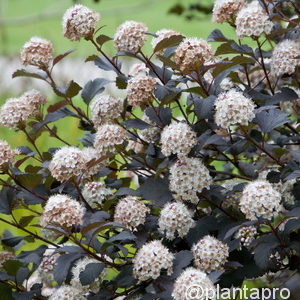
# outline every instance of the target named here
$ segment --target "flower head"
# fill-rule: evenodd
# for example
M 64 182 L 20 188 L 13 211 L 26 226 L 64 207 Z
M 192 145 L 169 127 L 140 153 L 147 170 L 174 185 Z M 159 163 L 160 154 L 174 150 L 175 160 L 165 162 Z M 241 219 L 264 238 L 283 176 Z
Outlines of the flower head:
M 76 287 L 71 286 L 67 285 L 62 285 L 54 291 L 52 295 L 50 296 L 49 300 L 85 300 L 88 299 L 84 296 L 85 292 L 81 290 Z
M 208 235 L 193 245 L 192 249 L 194 260 L 196 267 L 205 272 L 209 273 L 216 270 L 221 270 L 226 262 L 229 255 L 229 247 L 225 244 L 212 236 Z
M 240 238 L 242 246 L 247 247 L 254 241 L 257 235 L 257 231 L 256 227 L 252 226 L 244 226 L 240 228 L 236 235 L 236 238 Z
M 16 257 L 14 253 L 9 251 L 1 250 L 0 253 L 0 269 L 3 268 L 3 265 L 6 261 L 15 259 L 15 257 Z
M 95 175 L 108 164 L 108 159 L 105 154 L 105 153 L 99 151 L 92 147 L 86 147 L 82 149 L 81 154 L 85 162 L 83 168 L 82 173 L 83 171 L 83 178 L 89 178 L 94 175 Z
M 167 270 L 167 274 L 171 275 L 173 271 L 172 269 L 173 265 L 174 256 L 159 240 L 155 240 L 146 244 L 140 249 L 138 251 L 134 258 L 133 263 L 134 263 L 133 270 L 133 274 L 136 279 L 140 282 L 145 281 L 149 279 L 155 279 L 159 277 L 162 270 Z
M 143 63 L 136 63 L 132 65 L 129 71 L 128 75 L 132 77 L 141 75 L 144 76 L 148 76 L 150 71 L 150 69 Z
M 21 51 L 21 59 L 23 64 L 26 65 L 31 65 L 39 67 L 48 67 L 52 59 L 52 57 L 53 47 L 51 42 L 45 39 L 43 39 L 39 37 L 32 37 L 29 41 L 25 43 Z
M 60 255 L 59 253 L 54 253 L 55 249 L 47 249 L 44 254 L 43 258 L 37 270 L 38 271 L 38 275 L 46 286 L 51 287 L 54 280 L 54 269 L 57 264 L 57 260 Z
M 113 151 L 115 146 L 118 145 L 122 144 L 127 138 L 126 131 L 121 126 L 112 124 L 105 124 L 98 127 L 97 130 L 94 143 L 94 147 L 100 152 L 105 150 L 112 151 Z
M 127 95 L 128 104 L 133 106 L 135 107 L 142 106 L 147 104 L 151 101 L 153 97 L 153 93 L 155 89 L 156 79 L 152 77 L 143 75 L 139 75 L 131 78 L 128 81 L 127 89 L 128 97 Z
M 203 272 L 199 270 L 192 267 L 188 267 L 190 268 L 185 269 L 176 280 L 173 288 L 172 297 L 176 300 L 192 300 L 197 299 L 201 300 L 206 298 L 205 297 L 197 298 L 197 295 L 203 295 L 203 292 L 207 292 L 207 295 L 213 295 L 208 299 L 215 300 L 216 290 L 212 282 L 207 275 Z
M 226 129 L 233 125 L 239 124 L 244 125 L 248 125 L 248 123 L 252 121 L 255 116 L 254 112 L 255 106 L 254 102 L 250 99 L 246 97 L 240 92 L 239 92 L 232 89 L 228 91 L 220 94 L 217 99 L 215 105 L 216 112 L 215 117 L 216 124 L 222 128 Z
M 174 193 L 174 198 L 179 200 L 188 201 L 196 204 L 199 200 L 196 192 L 201 192 L 205 188 L 209 189 L 212 179 L 207 168 L 205 166 L 200 159 L 196 158 L 190 158 L 186 157 L 177 161 L 171 166 L 170 171 L 170 175 L 169 179 L 170 183 L 169 186 L 170 190 Z
M 119 118 L 123 109 L 123 103 L 122 99 L 113 97 L 114 96 L 106 95 L 100 95 L 91 102 L 90 106 L 92 114 L 92 120 L 94 123 L 96 127 L 113 120 Z
M 271 184 L 267 181 L 262 180 L 258 180 L 250 183 L 244 188 L 241 199 L 240 203 L 240 207 L 241 211 L 245 214 L 247 219 L 251 220 L 255 220 L 260 217 L 270 219 L 274 216 L 278 215 L 282 211 L 281 198 L 281 194 L 273 188 Z
M 66 229 L 70 229 L 72 226 L 79 225 L 82 223 L 85 212 L 85 208 L 78 202 L 67 195 L 58 194 L 50 197 L 49 198 L 44 208 L 43 213 L 41 217 L 40 224 L 43 228 L 49 225 L 53 226 L 57 226 Z
M 215 60 L 214 51 L 210 45 L 205 40 L 197 38 L 185 38 L 179 45 L 176 50 L 174 56 L 174 62 L 180 66 L 180 70 L 184 73 L 188 73 L 197 70 L 201 66 L 206 63 L 211 62 Z
M 85 185 L 83 189 L 82 194 L 85 199 L 92 208 L 96 208 L 97 206 L 102 204 L 105 199 L 113 194 L 113 193 L 112 189 L 106 187 L 104 183 L 100 182 L 94 182 L 96 181 L 85 184 Z
M 214 4 L 212 20 L 216 23 L 222 23 L 228 21 L 229 21 L 234 18 L 239 11 L 240 11 L 242 7 L 246 5 L 246 1 L 244 0 L 216 0 Z
M 132 21 L 126 21 L 118 27 L 114 38 L 115 46 L 118 51 L 127 51 L 137 53 L 143 46 L 146 39 L 146 34 L 148 30 L 147 26 L 144 23 Z
M 0 110 L 0 124 L 3 126 L 13 128 L 18 128 L 21 124 L 26 122 L 29 118 L 35 116 L 39 111 L 40 106 L 46 103 L 46 98 L 39 92 L 35 90 L 30 90 L 32 91 L 25 92 L 21 97 L 17 98 L 11 98 L 7 100 Z
M 114 217 L 114 221 L 122 224 L 132 230 L 134 230 L 140 225 L 145 223 L 146 216 L 150 211 L 150 209 L 140 200 L 135 197 L 131 196 L 127 196 L 119 201 L 115 209 Z
M 171 203 L 167 203 L 161 211 L 158 223 L 159 227 L 159 231 L 163 234 L 166 234 L 167 239 L 171 240 L 175 239 L 177 233 L 179 237 L 183 238 L 188 232 L 195 224 L 194 220 L 192 218 L 192 213 L 183 203 L 179 202 L 173 202 Z
M 179 156 L 186 156 L 197 143 L 196 134 L 186 122 L 173 122 L 164 128 L 161 134 L 161 150 L 164 155 L 168 156 L 172 154 L 176 154 Z
M 271 72 L 277 76 L 279 76 L 283 74 L 288 74 L 290 75 L 294 73 L 298 65 L 299 67 L 300 65 L 300 58 L 299 60 L 300 52 L 300 43 L 296 41 L 290 40 L 283 40 L 283 41 L 276 45 L 273 51 L 273 52 L 271 60 Z
M 87 38 L 93 34 L 96 28 L 96 24 L 100 19 L 100 14 L 90 9 L 85 6 L 79 4 L 72 7 L 68 9 L 65 13 L 63 17 L 63 35 L 72 41 L 77 41 L 83 38 Z
M 81 150 L 75 147 L 69 146 L 65 146 L 55 152 L 51 161 L 49 165 L 49 169 L 53 177 L 59 181 L 66 181 L 81 174 L 85 167 L 86 162 L 82 154 Z
M 263 33 L 267 34 L 271 33 L 273 27 L 273 23 L 269 19 L 268 15 L 257 0 L 254 0 L 247 5 L 238 12 L 236 20 L 236 33 L 239 38 L 254 36 L 258 37 L 262 35 Z
M 2 166 L 9 164 L 7 163 L 12 163 L 14 162 L 14 158 L 15 156 L 20 154 L 20 151 L 16 149 L 12 149 L 6 141 L 0 140 L 0 167 L 4 167 Z

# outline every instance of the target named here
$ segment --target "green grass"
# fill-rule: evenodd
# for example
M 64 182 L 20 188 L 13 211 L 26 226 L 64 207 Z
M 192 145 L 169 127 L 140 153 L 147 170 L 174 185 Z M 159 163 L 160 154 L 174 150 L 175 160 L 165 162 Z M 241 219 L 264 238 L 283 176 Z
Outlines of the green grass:
M 20 23 L 12 22 L 6 27 L 2 33 L 5 37 L 4 43 L 0 43 L 0 53 L 9 55 L 18 54 L 19 50 L 25 42 L 33 36 L 39 36 L 44 37 L 52 41 L 54 45 L 56 53 L 62 53 L 69 49 L 77 48 L 76 53 L 72 54 L 80 56 L 89 54 L 93 51 L 89 45 L 84 41 L 80 42 L 71 42 L 62 36 L 61 19 L 65 10 L 72 5 L 72 1 L 36 0 L 31 0 L 29 5 L 27 0 L 1 0 L 5 17 L 10 22 L 16 18 L 35 15 L 46 11 L 50 12 L 54 10 L 58 13 L 50 19 L 43 18 L 37 20 L 33 23 Z M 146 1 L 140 0 L 130 0 L 126 1 L 120 0 L 103 0 L 96 4 L 91 1 L 82 1 L 82 3 L 100 12 L 102 16 L 99 26 L 107 26 L 101 31 L 108 35 L 113 36 L 117 26 L 126 20 L 132 20 L 141 21 L 147 24 L 150 32 L 155 32 L 160 29 L 165 28 L 175 29 L 185 35 L 206 38 L 213 29 L 221 26 L 211 23 L 211 16 L 203 16 L 202 21 L 195 21 L 187 22 L 183 17 L 179 17 L 173 14 L 167 14 L 168 10 L 177 0 L 162 1 L 160 0 L 150 0 Z M 228 26 L 221 25 L 225 33 L 232 33 L 232 31 Z M 195 2 L 192 0 L 186 0 L 185 4 Z

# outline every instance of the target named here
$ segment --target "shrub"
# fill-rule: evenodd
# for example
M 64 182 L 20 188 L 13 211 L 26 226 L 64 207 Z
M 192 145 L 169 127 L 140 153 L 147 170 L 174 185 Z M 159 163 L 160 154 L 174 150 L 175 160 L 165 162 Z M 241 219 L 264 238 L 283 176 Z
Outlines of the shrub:
M 222 287 L 241 286 L 245 280 L 271 278 L 279 287 L 291 276 L 299 282 L 300 232 L 299 137 L 300 83 L 299 72 L 300 60 L 299 5 L 294 1 L 238 1 L 234 7 L 231 0 L 216 0 L 213 21 L 229 23 L 237 31 L 237 40 L 225 37 L 220 30 L 214 30 L 207 40 L 186 37 L 172 30 L 161 30 L 153 35 L 144 23 L 128 21 L 119 27 L 113 39 L 103 34 L 103 22 L 98 29 L 99 14 L 81 5 L 69 9 L 64 16 L 63 33 L 67 39 L 90 43 L 96 53 L 86 59 L 101 69 L 115 74 L 114 82 L 100 77 L 81 86 L 71 80 L 67 86 L 60 86 L 52 75 L 53 68 L 72 51 L 54 57 L 51 41 L 35 37 L 25 44 L 21 55 L 24 65 L 33 65 L 34 69 L 17 70 L 12 77 L 24 76 L 36 78 L 49 84 L 60 101 L 49 107 L 45 97 L 33 89 L 18 98 L 9 99 L 0 109 L 0 124 L 25 134 L 31 147 L 21 146 L 13 150 L 6 141 L 1 141 L 2 150 L 0 154 L 1 184 L 0 221 L 18 229 L 25 234 L 17 237 L 6 231 L 2 237 L 3 250 L 0 255 L 0 291 L 9 299 L 118 299 L 134 297 L 138 299 L 190 299 L 187 294 L 188 284 L 210 287 L 217 283 Z M 76 146 L 60 137 L 55 124 L 61 118 L 74 118 L 83 135 Z M 64 146 L 42 152 L 37 143 L 41 134 L 46 132 Z M 105 94 L 107 84 L 113 84 L 128 97 L 118 98 Z M 117 52 L 112 57 L 105 53 L 103 44 L 114 42 Z M 153 50 L 150 56 L 143 52 L 143 46 L 152 37 Z M 128 74 L 121 62 L 126 58 L 133 64 Z M 33 242 L 40 242 L 33 251 L 26 247 Z M 22 211 L 23 216 L 15 217 L 16 210 Z

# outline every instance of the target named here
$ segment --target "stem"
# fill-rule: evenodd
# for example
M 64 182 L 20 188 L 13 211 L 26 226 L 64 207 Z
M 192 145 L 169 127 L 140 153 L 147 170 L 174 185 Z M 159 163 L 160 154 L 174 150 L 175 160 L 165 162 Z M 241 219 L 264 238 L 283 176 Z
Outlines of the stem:
M 284 166 L 280 161 L 280 160 L 275 157 L 270 153 L 263 147 L 259 144 L 251 137 L 249 136 L 247 132 L 243 127 L 244 126 L 240 126 L 240 127 L 244 134 L 244 137 L 251 142 L 259 149 L 267 155 L 279 165 L 283 167 Z
M 47 130 L 49 131 L 50 135 L 54 136 L 56 138 L 65 144 L 69 146 L 71 146 L 71 144 L 70 144 L 66 141 L 59 137 L 55 131 L 50 128 L 46 123 L 45 125 L 44 125 Z
M 271 93 L 274 95 L 274 90 L 271 84 L 266 68 L 264 61 L 263 53 L 262 52 L 261 45 L 258 38 L 257 39 L 258 49 L 259 49 L 261 60 L 261 64 L 263 68 L 263 70 L 267 80 Z
M 0 221 L 1 221 L 12 226 L 21 230 L 29 234 L 37 239 L 38 239 L 48 244 L 50 244 L 56 247 L 57 248 L 59 248 L 60 247 L 56 244 L 36 234 L 32 232 L 27 229 L 22 227 L 18 224 L 13 223 L 4 219 L 0 217 Z
M 28 140 L 33 146 L 38 154 L 41 160 L 42 163 L 43 161 L 43 157 L 37 146 L 36 147 L 35 141 L 34 141 L 24 127 L 22 130 L 25 134 Z
M 106 58 L 119 74 L 121 75 L 123 74 L 118 66 L 107 56 L 94 40 L 95 39 L 91 38 L 89 39 L 96 48 L 97 50 L 98 51 Z

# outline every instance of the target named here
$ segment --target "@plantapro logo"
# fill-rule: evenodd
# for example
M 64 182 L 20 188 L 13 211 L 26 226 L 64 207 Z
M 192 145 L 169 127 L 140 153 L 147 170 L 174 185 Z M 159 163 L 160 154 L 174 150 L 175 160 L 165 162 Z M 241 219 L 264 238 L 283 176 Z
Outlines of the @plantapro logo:
M 185 297 L 189 300 L 210 300 L 215 299 L 216 294 L 214 289 L 204 288 L 203 286 L 195 284 L 192 284 L 187 288 Z

